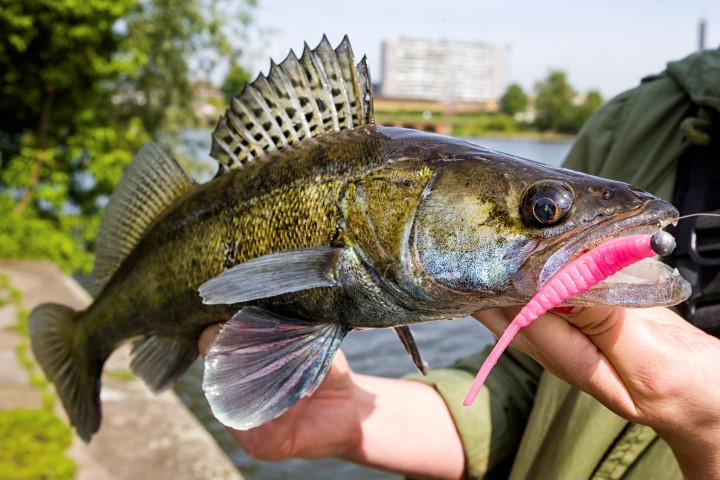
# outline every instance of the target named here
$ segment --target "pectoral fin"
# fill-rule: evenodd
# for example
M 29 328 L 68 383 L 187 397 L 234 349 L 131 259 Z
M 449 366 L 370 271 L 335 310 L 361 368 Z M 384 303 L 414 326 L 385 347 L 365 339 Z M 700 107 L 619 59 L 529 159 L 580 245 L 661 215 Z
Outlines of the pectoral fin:
M 235 429 L 244 430 L 259 426 L 279 416 L 291 407 L 302 397 L 312 394 L 321 382 L 329 368 L 335 353 L 347 331 L 343 326 L 333 323 L 312 323 L 282 316 L 258 307 L 248 307 L 242 309 L 220 330 L 207 350 L 203 388 L 214 414 L 222 423 Z
M 312 247 L 274 253 L 255 258 L 234 267 L 201 285 L 199 292 L 205 304 L 233 304 L 255 300 L 317 287 L 333 287 L 339 285 L 334 269 L 342 249 L 327 247 Z
M 428 363 L 422 358 L 417 345 L 409 327 L 405 326 L 401 326 L 397 327 L 392 327 L 400 339 L 409 355 L 410 355 L 418 371 L 424 375 L 428 375 L 429 367 Z

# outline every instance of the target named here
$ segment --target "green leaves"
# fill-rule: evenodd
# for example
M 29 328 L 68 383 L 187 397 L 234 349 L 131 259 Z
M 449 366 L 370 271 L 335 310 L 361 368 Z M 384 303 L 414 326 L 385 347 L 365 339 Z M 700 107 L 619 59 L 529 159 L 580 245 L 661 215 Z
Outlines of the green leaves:
M 513 116 L 520 113 L 524 113 L 526 111 L 529 101 L 528 97 L 525 93 L 520 85 L 514 83 L 509 85 L 506 91 L 500 99 L 500 111 L 507 115 Z
M 251 79 L 250 73 L 241 66 L 235 63 L 232 63 L 228 72 L 220 88 L 227 105 L 229 105 L 233 97 L 241 93 L 246 83 L 248 83 Z
M 537 114 L 535 121 L 536 126 L 542 131 L 549 130 L 564 132 L 568 132 L 572 131 L 573 110 L 573 100 L 576 94 L 574 90 L 569 84 L 565 73 L 557 70 L 552 70 L 546 79 L 536 83 L 535 88 L 536 92 L 535 107 Z
M 3 219 L 3 224 L 0 230 L 0 257 L 12 259 L 48 259 L 67 271 L 77 271 L 89 273 L 92 267 L 93 255 L 86 251 L 85 244 L 79 241 L 77 237 L 86 238 L 83 233 L 97 232 L 97 221 L 72 215 L 61 215 L 54 222 L 42 217 L 40 212 L 33 209 L 26 209 L 20 214 L 14 214 L 13 209 L 15 202 L 6 194 L 0 194 L 0 215 Z
M 551 70 L 546 79 L 536 83 L 535 88 L 536 93 L 535 102 L 536 117 L 534 122 L 536 127 L 542 131 L 550 130 L 565 133 L 576 133 L 590 116 L 602 103 L 602 98 L 597 91 L 590 92 L 582 103 L 577 101 L 578 94 L 568 82 L 565 72 L 557 70 Z
M 46 478 L 70 480 L 74 478 L 76 467 L 74 463 L 65 453 L 72 441 L 71 429 L 50 411 L 25 408 L 16 408 L 0 412 L 0 478 L 35 479 Z
M 571 134 L 577 133 L 590 116 L 603 104 L 603 99 L 600 93 L 594 90 L 589 91 L 583 98 L 568 82 L 565 72 L 558 70 L 551 70 L 544 80 L 535 83 L 535 96 L 532 100 L 527 96 L 519 84 L 510 84 L 500 100 L 500 111 L 520 121 L 525 117 L 530 118 L 534 117 L 533 126 L 542 132 L 548 131 Z M 532 110 L 527 109 L 532 103 Z
M 138 148 L 156 135 L 196 124 L 192 108 L 193 82 L 209 72 L 224 59 L 239 59 L 240 51 L 231 40 L 244 38 L 237 31 L 247 28 L 248 14 L 255 1 L 233 2 L 229 0 L 91 0 L 0 0 L 0 29 L 9 41 L 0 42 L 0 217 L 0 258 L 49 258 L 68 271 L 90 271 L 95 234 L 108 197 Z

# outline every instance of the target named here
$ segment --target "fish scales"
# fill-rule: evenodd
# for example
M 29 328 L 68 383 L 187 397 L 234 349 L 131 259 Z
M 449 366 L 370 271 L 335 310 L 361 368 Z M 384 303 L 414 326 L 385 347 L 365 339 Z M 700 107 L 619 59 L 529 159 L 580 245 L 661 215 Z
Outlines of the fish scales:
M 330 141 L 318 141 L 296 147 L 271 156 L 266 160 L 220 177 L 188 194 L 161 218 L 122 265 L 99 298 L 103 300 L 95 303 L 85 314 L 93 316 L 110 316 L 116 319 L 117 335 L 106 330 L 102 336 L 110 340 L 109 349 L 115 348 L 117 342 L 128 337 L 127 329 L 137 336 L 149 327 L 154 332 L 176 334 L 178 326 L 186 336 L 196 338 L 202 328 L 219 320 L 228 308 L 203 305 L 197 290 L 204 281 L 237 264 L 269 253 L 332 243 L 338 235 L 339 197 L 345 184 L 382 163 L 379 134 L 355 130 L 342 132 Z

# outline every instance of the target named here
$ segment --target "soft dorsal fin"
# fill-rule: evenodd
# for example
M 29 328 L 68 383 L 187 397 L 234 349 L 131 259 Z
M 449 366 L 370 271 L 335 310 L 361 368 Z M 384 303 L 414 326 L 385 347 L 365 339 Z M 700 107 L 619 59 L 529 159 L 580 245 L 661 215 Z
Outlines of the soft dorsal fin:
M 372 104 L 371 81 L 365 56 L 356 66 L 349 40 L 346 36 L 334 51 L 325 35 L 319 45 L 312 51 L 306 44 L 302 56 L 298 59 L 292 50 L 281 64 L 272 63 L 268 76 L 260 75 L 251 84 L 247 84 L 240 95 L 233 98 L 231 106 L 220 120 L 212 136 L 211 156 L 217 160 L 225 170 L 240 168 L 245 164 L 268 153 L 316 136 L 374 123 Z
M 94 274 L 95 281 L 102 285 L 113 275 L 122 262 L 137 244 L 152 223 L 180 196 L 194 187 L 194 182 L 190 180 L 177 162 L 162 151 L 156 144 L 149 142 L 141 148 L 128 166 L 110 198 L 98 235 Z

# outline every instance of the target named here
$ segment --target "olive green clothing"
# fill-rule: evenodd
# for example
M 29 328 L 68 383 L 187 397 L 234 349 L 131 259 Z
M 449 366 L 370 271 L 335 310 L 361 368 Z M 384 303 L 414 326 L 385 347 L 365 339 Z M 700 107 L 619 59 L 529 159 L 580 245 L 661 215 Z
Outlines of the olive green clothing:
M 614 414 L 590 396 L 572 388 L 517 351 L 510 350 L 503 355 L 472 406 L 464 407 L 462 402 L 487 353 L 462 359 L 450 367 L 433 371 L 426 377 L 412 377 L 434 386 L 446 401 L 464 446 L 470 478 L 626 479 L 667 479 L 682 478 L 679 468 L 669 448 L 650 428 L 630 423 Z M 666 72 L 643 79 L 640 86 L 613 99 L 596 113 L 582 130 L 566 160 L 565 167 L 599 176 L 625 181 L 646 189 L 667 200 L 671 200 L 678 157 L 689 143 L 702 144 L 708 141 L 705 128 L 720 108 L 720 51 L 705 51 L 668 64 Z M 693 109 L 690 100 L 702 109 Z

